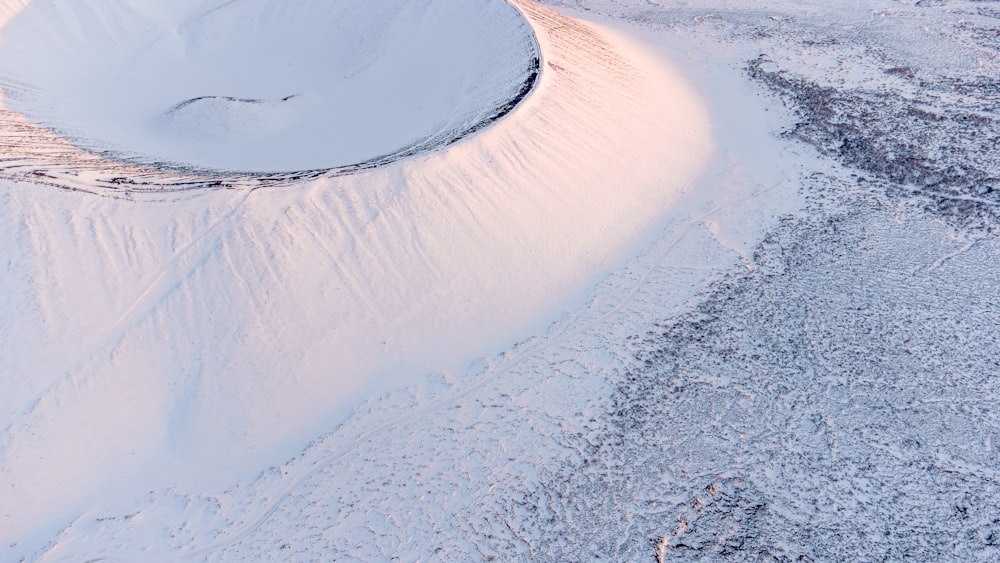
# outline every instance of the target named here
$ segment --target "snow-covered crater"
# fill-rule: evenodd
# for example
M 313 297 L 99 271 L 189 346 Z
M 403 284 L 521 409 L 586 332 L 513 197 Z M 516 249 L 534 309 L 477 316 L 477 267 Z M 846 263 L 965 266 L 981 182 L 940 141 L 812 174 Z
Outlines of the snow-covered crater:
M 185 527 L 194 533 L 146 542 L 132 529 L 126 542 L 88 533 L 86 546 L 67 538 L 93 515 L 137 514 L 150 491 L 206 492 L 204 497 L 254 479 L 341 425 L 370 398 L 429 381 L 468 382 L 506 376 L 504 357 L 585 299 L 589 285 L 642 244 L 669 217 L 686 218 L 706 205 L 688 203 L 713 152 L 712 122 L 701 98 L 655 47 L 608 24 L 579 21 L 529 0 L 383 2 L 239 0 L 206 15 L 208 5 L 106 0 L 44 0 L 0 0 L 0 66 L 8 105 L 0 109 L 0 471 L 0 522 L 0 559 L 152 560 L 215 558 L 240 532 L 226 514 L 174 526 L 173 515 L 133 519 L 169 532 Z M 385 141 L 388 135 L 419 145 L 354 166 L 274 175 L 157 168 L 154 160 L 126 163 L 78 148 L 93 137 L 75 137 L 66 124 L 44 130 L 42 117 L 64 115 L 101 130 L 114 130 L 85 104 L 114 115 L 143 108 L 144 137 L 221 166 L 213 155 L 230 135 L 246 143 L 331 101 L 292 80 L 326 68 L 331 81 L 347 72 L 319 54 L 301 53 L 302 75 L 281 68 L 277 40 L 320 45 L 341 40 L 356 61 L 356 79 L 395 81 L 409 90 L 373 89 L 342 117 L 354 125 L 330 123 L 324 137 L 308 142 L 300 136 L 242 153 L 236 147 L 222 153 L 270 171 L 281 155 L 328 155 L 340 139 L 351 150 Z M 159 49 L 181 75 L 156 87 L 131 79 L 131 98 L 59 56 L 96 64 L 107 78 L 122 68 L 156 83 L 166 70 L 127 64 Z M 230 80 L 208 89 L 214 68 L 176 50 L 205 53 L 210 45 L 231 55 L 217 59 Z M 358 27 L 334 27 L 336 7 L 346 6 Z M 378 99 L 405 101 L 412 111 L 387 115 Z M 257 29 L 279 30 L 251 41 L 243 36 Z M 28 124 L 10 106 L 33 108 Z M 202 152 L 169 136 L 195 138 Z M 119 96 L 120 109 L 93 89 Z M 325 37 L 338 32 L 352 34 L 353 41 Z M 198 26 L 214 31 L 179 38 Z M 402 76 L 424 77 L 410 88 Z M 436 47 L 451 63 L 430 57 Z M 171 197 L 178 190 L 193 190 L 190 197 Z
M 285 172 L 337 168 L 447 144 L 503 115 L 532 86 L 539 50 L 531 29 L 518 11 L 505 0 L 294 0 L 189 0 L 53 1 L 1 0 L 0 5 L 0 107 L 23 115 L 81 148 L 145 165 L 252 172 Z

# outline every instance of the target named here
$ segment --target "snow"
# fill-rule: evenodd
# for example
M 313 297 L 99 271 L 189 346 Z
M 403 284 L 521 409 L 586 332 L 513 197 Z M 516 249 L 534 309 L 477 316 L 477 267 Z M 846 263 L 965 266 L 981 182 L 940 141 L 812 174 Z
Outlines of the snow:
M 338 425 L 361 399 L 405 385 L 432 372 L 458 372 L 478 358 L 498 352 L 580 302 L 586 286 L 634 247 L 700 172 L 710 152 L 708 116 L 695 94 L 675 72 L 618 34 L 583 25 L 536 6 L 524 5 L 547 66 L 533 92 L 509 117 L 451 147 L 356 175 L 328 176 L 280 189 L 260 189 L 252 183 L 167 201 L 90 197 L 24 182 L 7 184 L 2 209 L 11 230 L 4 242 L 10 275 L 3 279 L 9 308 L 0 351 L 5 359 L 4 433 L 1 443 L 3 480 L 14 485 L 2 494 L 5 544 L 50 536 L 98 503 L 115 506 L 145 491 L 177 487 L 187 490 L 212 489 L 251 478 L 264 468 L 285 460 L 316 436 Z M 441 32 L 473 17 L 459 10 Z M 29 16 L 23 12 L 9 23 L 25 33 Z M 519 69 L 524 51 L 507 51 Z M 159 88 L 135 79 L 129 88 Z M 175 21 L 181 12 L 168 11 L 162 21 Z M 43 545 L 35 542 L 18 549 L 29 553 Z
M 0 163 L 0 484 L 0 561 L 465 560 L 990 560 L 998 557 L 996 372 L 997 298 L 997 196 L 995 72 L 1000 65 L 991 9 L 977 2 L 795 2 L 587 0 L 545 2 L 434 2 L 399 2 L 408 12 L 398 18 L 358 2 L 307 4 L 315 17 L 352 4 L 349 33 L 381 38 L 463 36 L 474 45 L 467 65 L 448 65 L 449 80 L 489 75 L 506 86 L 462 93 L 460 107 L 486 120 L 448 124 L 433 140 L 368 167 L 317 163 L 319 170 L 237 167 L 213 158 L 186 168 L 120 154 L 94 154 L 39 128 L 39 98 L 5 99 L 0 128 L 9 154 Z M 172 147 L 175 134 L 247 140 L 311 101 L 278 93 L 231 93 L 179 95 L 174 114 L 144 132 Z M 108 14 L 106 5 L 1 2 L 0 52 L 59 26 L 56 9 Z M 156 5 L 132 0 L 116 4 L 169 31 L 190 14 L 229 30 L 266 3 Z M 52 43 L 0 63 L 39 76 L 51 69 L 27 68 Z M 485 13 L 508 35 L 461 34 Z M 294 35 L 302 26 L 293 18 L 267 20 L 274 34 Z M 429 38 L 403 49 L 417 59 L 438 43 Z M 372 137 L 419 134 L 416 121 Z M 485 70 L 473 59 L 485 56 L 499 63 Z M 27 35 L 9 43 L 8 27 Z M 410 28 L 434 20 L 439 30 Z

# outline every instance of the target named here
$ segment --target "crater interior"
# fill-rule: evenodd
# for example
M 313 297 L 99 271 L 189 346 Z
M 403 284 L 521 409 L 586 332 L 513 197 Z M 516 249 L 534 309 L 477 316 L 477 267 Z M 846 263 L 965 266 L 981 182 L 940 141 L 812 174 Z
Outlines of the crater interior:
M 149 165 L 225 171 L 286 172 L 346 166 L 457 138 L 463 130 L 475 130 L 520 94 L 538 54 L 532 31 L 515 8 L 503 0 L 216 0 L 72 0 L 28 1 L 6 0 L 0 15 L 0 84 L 3 90 L 2 105 L 81 148 L 121 160 Z

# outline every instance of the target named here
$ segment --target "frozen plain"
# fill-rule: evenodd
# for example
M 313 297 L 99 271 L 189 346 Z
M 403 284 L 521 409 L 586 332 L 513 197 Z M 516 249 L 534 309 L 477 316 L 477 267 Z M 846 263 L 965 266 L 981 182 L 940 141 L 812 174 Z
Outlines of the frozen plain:
M 998 557 L 997 424 L 997 245 L 997 9 L 990 2 L 750 3 L 583 1 L 553 5 L 583 25 L 525 3 L 543 54 L 541 80 L 523 105 L 489 129 L 435 153 L 358 175 L 268 189 L 200 191 L 193 196 L 106 198 L 21 181 L 5 183 L 3 351 L 5 397 L 4 482 L 30 490 L 0 492 L 4 560 L 472 560 L 757 560 L 991 560 Z M 405 283 L 367 295 L 369 304 L 396 291 L 400 300 L 333 319 L 315 300 L 332 265 L 312 243 L 276 244 L 303 233 L 278 227 L 303 223 L 325 243 L 324 219 L 348 217 L 353 205 L 373 213 L 413 188 L 475 186 L 484 210 L 506 213 L 497 226 L 475 219 L 484 236 L 457 250 L 438 242 L 452 258 L 480 259 L 448 271 L 506 275 L 484 290 L 481 278 L 461 278 L 427 303 L 449 305 L 430 317 L 412 313 Z M 415 317 L 385 329 L 408 347 L 366 351 L 361 342 L 402 310 Z M 477 255 L 500 231 L 511 258 L 498 264 Z M 362 270 L 384 262 L 357 258 L 372 247 L 354 231 L 351 255 Z M 395 198 L 347 199 L 381 184 L 396 186 Z M 369 230 L 388 247 L 402 239 L 375 218 Z M 339 350 L 334 323 L 363 334 Z M 679 116 L 647 111 L 667 99 L 686 109 Z M 420 293 L 435 278 L 411 274 L 400 275 Z M 498 153 L 519 158 L 472 176 Z M 345 390 L 344 379 L 372 373 L 361 389 Z M 61 384 L 32 380 L 33 373 L 58 374 Z M 108 259 L 128 249 L 128 271 Z M 306 341 L 331 350 L 310 358 Z M 579 246 L 553 240 L 565 230 Z M 336 196 L 349 205 L 319 207 Z M 536 216 L 523 208 L 547 204 Z

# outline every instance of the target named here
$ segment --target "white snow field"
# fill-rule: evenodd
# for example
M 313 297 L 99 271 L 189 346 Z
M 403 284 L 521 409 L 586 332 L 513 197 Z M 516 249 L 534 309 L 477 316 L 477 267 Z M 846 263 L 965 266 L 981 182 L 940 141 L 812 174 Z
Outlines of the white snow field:
M 5 1 L 1 12 L 0 67 L 8 131 L 31 131 L 4 148 L 14 155 L 3 166 L 0 219 L 0 559 L 79 559 L 95 548 L 104 559 L 143 560 L 179 557 L 175 542 L 142 534 L 112 544 L 85 533 L 83 545 L 58 538 L 98 514 L 129 512 L 152 493 L 210 494 L 253 482 L 266 468 L 285 462 L 343 422 L 364 399 L 425 380 L 430 373 L 462 375 L 476 359 L 498 354 L 580 303 L 588 287 L 637 247 L 699 176 L 711 153 L 710 124 L 704 103 L 665 61 L 610 29 L 579 22 L 529 2 L 484 0 L 277 2 Z M 324 174 L 266 189 L 252 171 L 289 171 L 354 163 L 449 130 L 470 129 L 476 133 L 370 170 Z M 106 171 L 169 176 L 179 162 L 212 177 L 213 170 L 243 172 L 193 192 L 116 190 L 93 179 Z M 472 128 L 523 91 L 541 54 L 542 68 L 528 97 L 489 128 Z M 225 525 L 221 519 L 194 532 L 203 543 Z

